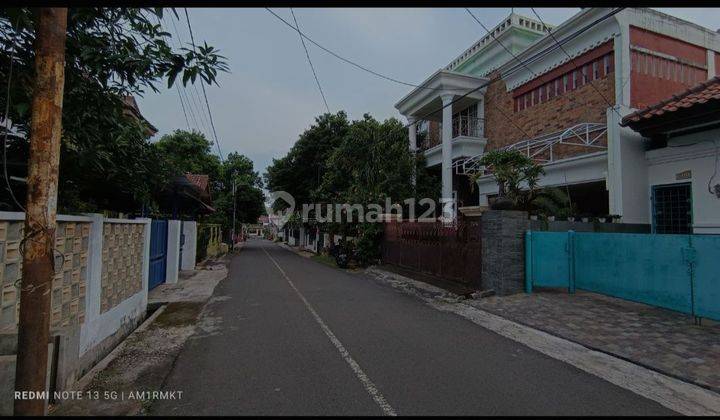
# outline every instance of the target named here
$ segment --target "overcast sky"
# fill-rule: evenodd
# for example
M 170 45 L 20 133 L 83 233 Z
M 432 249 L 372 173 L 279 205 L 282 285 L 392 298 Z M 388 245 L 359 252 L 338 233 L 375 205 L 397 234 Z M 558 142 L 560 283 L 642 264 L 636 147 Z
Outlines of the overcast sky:
M 311 125 L 315 117 L 325 111 L 298 35 L 264 9 L 189 8 L 194 38 L 217 47 L 227 59 L 231 70 L 218 76 L 219 85 L 206 88 L 220 145 L 224 155 L 236 150 L 254 160 L 256 170 L 262 174 L 275 157 L 281 157 L 287 152 L 302 131 Z M 376 71 L 403 81 L 417 84 L 448 63 L 486 33 L 462 8 L 407 9 L 295 8 L 295 13 L 301 30 L 321 45 Z M 308 49 L 331 111 L 345 110 L 351 119 L 358 119 L 367 112 L 379 119 L 399 115 L 393 106 L 411 88 L 381 79 L 350 66 L 309 43 Z M 177 128 L 188 129 L 177 92 L 174 88 L 157 94 L 150 92 L 138 100 L 142 114 L 160 130 L 154 139 Z M 702 8 L 664 8 L 659 10 L 713 29 L 720 27 L 720 9 Z M 192 112 L 188 109 L 191 128 L 196 126 L 212 138 L 199 85 L 195 88 L 188 86 L 184 94 L 189 96 L 196 123 L 192 119 Z M 510 13 L 510 8 L 473 8 L 473 13 L 490 29 Z M 578 12 L 579 8 L 537 8 L 545 23 L 556 25 Z M 182 20 L 176 22 L 180 38 L 187 43 L 191 39 L 182 13 Z M 273 8 L 275 12 L 292 23 L 289 8 Z M 529 9 L 516 8 L 515 13 L 535 17 Z M 171 21 L 166 20 L 165 29 L 175 34 Z

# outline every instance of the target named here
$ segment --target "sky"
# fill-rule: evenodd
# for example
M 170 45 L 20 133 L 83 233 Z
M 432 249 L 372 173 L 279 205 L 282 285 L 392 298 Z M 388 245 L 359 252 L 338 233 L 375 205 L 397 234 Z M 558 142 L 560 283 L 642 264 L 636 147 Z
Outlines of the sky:
M 326 111 L 297 33 L 262 8 L 188 8 L 196 43 L 206 42 L 215 47 L 227 58 L 230 72 L 218 74 L 218 86 L 205 86 L 222 154 L 238 152 L 252 158 L 256 170 L 262 174 L 273 159 L 285 155 L 301 133 L 313 123 L 315 117 Z M 382 74 L 407 82 L 417 84 L 448 63 L 487 33 L 463 8 L 361 8 L 294 8 L 301 31 L 321 45 Z M 345 110 L 350 119 L 360 119 L 366 112 L 378 119 L 401 117 L 393 105 L 412 89 L 366 73 L 347 64 L 306 42 L 313 63 L 331 112 Z M 138 100 L 141 113 L 160 130 L 152 141 L 173 130 L 188 128 L 177 90 L 173 88 L 156 93 L 148 92 Z M 192 88 L 189 84 L 181 93 L 189 102 L 186 106 L 191 128 L 197 128 L 213 139 L 200 84 Z M 657 8 L 664 12 L 713 29 L 720 27 L 720 8 Z M 470 9 L 488 28 L 492 28 L 511 12 L 509 8 L 476 8 Z M 545 23 L 557 25 L 578 12 L 580 8 L 536 8 Z M 187 45 L 190 39 L 183 13 L 173 27 L 169 16 L 164 21 L 165 28 Z M 292 23 L 292 17 L 288 8 L 272 8 L 276 13 Z M 515 13 L 535 17 L 529 8 L 514 8 Z

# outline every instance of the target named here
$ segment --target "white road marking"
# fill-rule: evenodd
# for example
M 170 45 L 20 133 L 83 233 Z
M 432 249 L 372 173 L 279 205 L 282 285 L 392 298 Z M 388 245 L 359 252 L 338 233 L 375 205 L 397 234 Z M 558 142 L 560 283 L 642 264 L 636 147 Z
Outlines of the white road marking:
M 371 380 L 349 353 L 340 341 L 330 329 L 303 295 L 294 284 L 277 262 L 267 251 L 263 246 L 263 251 L 274 264 L 283 276 L 290 286 L 297 294 L 320 327 L 351 368 L 356 376 L 368 393 L 383 411 L 385 415 L 392 416 L 397 416 L 397 414 Z

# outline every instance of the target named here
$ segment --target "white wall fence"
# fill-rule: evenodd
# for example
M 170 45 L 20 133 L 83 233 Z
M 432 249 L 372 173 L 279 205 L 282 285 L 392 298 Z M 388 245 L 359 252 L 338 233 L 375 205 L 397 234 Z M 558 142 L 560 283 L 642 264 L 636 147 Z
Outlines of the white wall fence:
M 52 337 L 59 336 L 57 372 L 54 386 L 58 390 L 67 389 L 115 346 L 144 319 L 147 305 L 149 256 L 150 252 L 150 219 L 119 219 L 105 218 L 100 214 L 88 214 L 80 216 L 58 215 L 55 239 L 55 272 L 51 289 L 50 333 Z M 2 339 L 14 350 L 5 353 L 16 352 L 22 263 L 21 244 L 24 237 L 24 212 L 0 212 L 0 283 L 2 287 L 0 305 L 0 331 Z M 11 414 L 15 356 L 11 354 L 2 354 L 0 371 L 7 373 L 0 383 L 0 415 Z

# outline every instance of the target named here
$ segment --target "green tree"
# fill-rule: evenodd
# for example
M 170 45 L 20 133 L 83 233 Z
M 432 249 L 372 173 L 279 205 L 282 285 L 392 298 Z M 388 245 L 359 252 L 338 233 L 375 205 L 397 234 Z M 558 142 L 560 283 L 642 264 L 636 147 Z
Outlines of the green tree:
M 273 164 L 268 167 L 265 176 L 266 185 L 270 191 L 286 191 L 294 197 L 298 206 L 304 203 L 312 203 L 317 197 L 317 191 L 326 172 L 331 169 L 327 165 L 327 160 L 329 156 L 342 140 L 347 132 L 349 125 L 346 114 L 341 111 L 336 114 L 324 114 L 316 118 L 314 124 L 302 133 L 287 155 L 282 158 L 273 160 Z M 278 205 L 283 203 L 278 201 Z
M 407 198 L 436 198 L 439 194 L 439 181 L 427 172 L 423 157 L 415 158 L 408 148 L 407 131 L 399 121 L 393 118 L 380 122 L 365 113 L 363 120 L 353 121 L 342 141 L 333 151 L 328 160 L 326 172 L 318 195 L 333 203 L 361 204 L 367 210 L 371 204 L 378 205 L 384 210 L 387 198 L 392 203 L 401 205 Z M 336 231 L 354 235 L 358 237 L 356 245 L 361 263 L 366 264 L 379 256 L 379 246 L 382 234 L 382 224 L 366 221 L 362 223 L 344 220 L 333 227 Z M 414 171 L 416 182 L 414 187 L 411 181 Z
M 165 173 L 157 170 L 158 157 L 147 142 L 148 128 L 129 115 L 122 99 L 127 95 L 142 95 L 146 89 L 157 91 L 160 84 L 172 85 L 179 76 L 183 83 L 194 83 L 198 76 L 209 84 L 216 83 L 217 72 L 228 70 L 223 58 L 214 48 L 204 44 L 196 48 L 173 49 L 168 45 L 170 36 L 158 23 L 163 14 L 163 8 L 70 8 L 68 15 L 59 200 L 60 211 L 80 211 L 109 209 L 125 211 L 136 210 L 150 199 L 152 190 L 164 182 Z M 8 80 L 12 56 L 12 82 L 8 91 L 6 83 L 0 84 L 0 98 L 10 98 L 9 118 L 20 135 L 11 146 L 10 175 L 24 177 L 31 100 L 34 87 L 34 44 L 36 18 L 32 8 L 1 8 L 0 13 L 0 79 Z M 24 196 L 23 188 L 17 188 L 16 194 L 21 200 Z
M 242 223 L 256 223 L 259 216 L 265 214 L 264 195 L 262 191 L 263 183 L 258 173 L 254 169 L 253 162 L 245 156 L 234 152 L 228 155 L 222 166 L 219 186 L 213 194 L 213 203 L 217 213 L 207 216 L 208 221 L 221 224 L 224 231 L 231 231 L 233 223 L 233 182 L 235 186 L 235 220 L 238 226 Z
M 510 200 L 514 208 L 528 210 L 536 195 L 536 190 L 540 175 L 544 174 L 544 169 L 527 156 L 515 150 L 505 150 L 497 149 L 487 153 L 480 159 L 480 164 L 486 167 L 493 175 L 498 185 L 500 197 Z M 471 185 L 475 185 L 482 173 L 478 172 L 470 176 Z
M 162 136 L 153 146 L 157 149 L 157 153 L 162 157 L 161 161 L 171 175 L 176 176 L 186 173 L 203 174 L 209 175 L 212 182 L 220 182 L 221 169 L 222 165 L 218 156 L 212 153 L 213 143 L 207 139 L 203 133 L 196 131 L 175 130 L 173 133 Z

